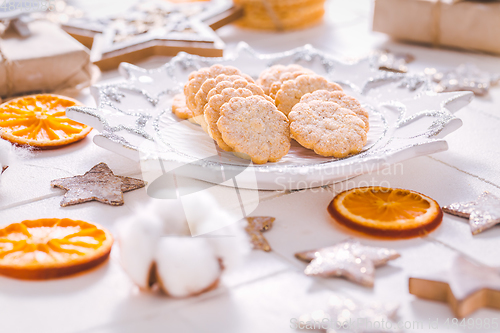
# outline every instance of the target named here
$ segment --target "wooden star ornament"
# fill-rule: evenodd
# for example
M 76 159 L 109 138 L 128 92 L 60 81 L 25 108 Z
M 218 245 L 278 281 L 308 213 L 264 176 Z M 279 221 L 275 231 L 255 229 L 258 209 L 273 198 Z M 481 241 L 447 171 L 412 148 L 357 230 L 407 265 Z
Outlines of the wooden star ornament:
M 151 1 L 139 2 L 121 15 L 97 18 L 86 16 L 73 19 L 63 23 L 62 28 L 76 39 L 91 49 L 91 59 L 102 70 L 114 69 L 122 62 L 136 62 L 151 56 L 173 56 L 182 51 L 207 57 L 222 57 L 225 43 L 216 35 L 215 30 L 243 16 L 242 8 L 234 5 L 231 1 L 223 0 L 189 3 L 171 3 L 164 1 Z
M 475 235 L 494 226 L 495 225 L 500 223 L 500 198 L 486 191 L 476 200 L 471 202 L 455 203 L 442 207 L 443 211 L 450 214 L 469 219 L 469 222 L 472 234 Z
M 398 73 L 407 73 L 408 69 L 407 65 L 415 60 L 415 58 L 413 55 L 406 53 L 395 53 L 388 50 L 379 50 L 374 52 L 373 57 L 375 61 L 375 65 L 379 68 L 377 69 Z
M 496 309 L 500 309 L 500 270 L 490 267 L 480 265 L 473 263 L 461 256 L 457 256 L 452 263 L 451 268 L 447 271 L 434 274 L 428 276 L 410 277 L 409 282 L 409 292 L 417 297 L 445 302 L 449 304 L 452 310 L 457 317 L 462 318 L 467 316 L 480 308 L 487 307 Z
M 374 283 L 374 279 L 375 267 L 383 265 L 389 261 L 400 257 L 400 254 L 394 250 L 385 248 L 366 246 L 356 241 L 349 240 L 329 247 L 297 253 L 295 254 L 296 258 L 309 263 L 304 272 L 308 276 L 333 277 L 344 277 L 353 282 L 369 287 L 373 287 Z
M 245 229 L 249 236 L 254 249 L 259 249 L 267 252 L 271 251 L 271 247 L 265 238 L 262 234 L 262 232 L 267 231 L 271 229 L 275 219 L 274 217 L 262 216 L 257 217 L 246 217 L 248 224 Z
M 119 176 L 115 176 L 109 167 L 104 163 L 100 163 L 84 174 L 84 175 L 54 180 L 51 182 L 51 186 L 60 188 L 67 191 L 63 199 L 60 204 L 63 207 L 91 201 L 96 201 L 114 206 L 124 205 L 123 192 L 131 191 L 145 186 L 145 182 L 141 180 L 128 177 Z

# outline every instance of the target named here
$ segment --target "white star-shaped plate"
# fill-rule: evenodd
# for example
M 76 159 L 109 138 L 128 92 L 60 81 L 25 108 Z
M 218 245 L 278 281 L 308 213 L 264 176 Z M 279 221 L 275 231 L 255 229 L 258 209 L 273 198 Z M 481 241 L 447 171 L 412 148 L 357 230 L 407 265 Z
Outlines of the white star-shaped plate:
M 95 136 L 94 141 L 99 146 L 135 160 L 158 160 L 175 163 L 179 174 L 214 183 L 220 183 L 220 171 L 235 175 L 240 174 L 237 183 L 239 187 L 272 190 L 301 189 L 322 186 L 385 167 L 415 157 L 443 151 L 449 147 L 443 137 L 461 126 L 462 122 L 452 114 L 467 104 L 474 98 L 472 92 L 433 93 L 429 82 L 425 76 L 384 72 L 374 68 L 371 62 L 364 60 L 354 63 L 344 63 L 308 45 L 282 53 L 274 54 L 258 54 L 245 43 L 241 43 L 232 55 L 221 58 L 206 58 L 181 52 L 168 63 L 156 69 L 148 70 L 126 63 L 120 64 L 120 73 L 126 79 L 117 83 L 93 86 L 91 90 L 97 104 L 97 108 L 81 107 L 68 108 L 67 115 L 72 119 L 94 127 L 101 133 Z M 322 157 L 292 141 L 290 152 L 278 162 L 261 165 L 255 165 L 217 148 L 213 140 L 198 126 L 186 121 L 182 121 L 171 113 L 172 96 L 181 91 L 191 71 L 214 64 L 231 65 L 256 78 L 262 70 L 275 64 L 286 64 L 297 63 L 343 85 L 345 92 L 359 99 L 370 114 L 370 130 L 368 134 L 368 142 L 361 153 L 341 159 Z M 179 167 L 189 163 L 189 168 Z

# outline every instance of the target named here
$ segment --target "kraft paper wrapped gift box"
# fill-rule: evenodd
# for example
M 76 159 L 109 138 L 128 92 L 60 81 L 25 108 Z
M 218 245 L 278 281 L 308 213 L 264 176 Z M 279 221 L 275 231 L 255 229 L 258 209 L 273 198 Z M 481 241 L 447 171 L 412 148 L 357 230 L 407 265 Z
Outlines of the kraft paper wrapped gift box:
M 56 25 L 46 21 L 35 21 L 28 24 L 32 35 L 23 38 L 13 29 L 9 28 L 0 37 L 0 97 L 8 97 L 25 93 L 38 92 L 58 92 L 71 89 L 81 89 L 89 85 L 92 77 L 92 66 L 88 49 L 74 39 Z
M 373 30 L 386 33 L 396 39 L 415 42 L 425 43 L 437 46 L 439 45 L 500 54 L 500 2 L 494 1 L 426 0 L 375 0 L 373 24 Z

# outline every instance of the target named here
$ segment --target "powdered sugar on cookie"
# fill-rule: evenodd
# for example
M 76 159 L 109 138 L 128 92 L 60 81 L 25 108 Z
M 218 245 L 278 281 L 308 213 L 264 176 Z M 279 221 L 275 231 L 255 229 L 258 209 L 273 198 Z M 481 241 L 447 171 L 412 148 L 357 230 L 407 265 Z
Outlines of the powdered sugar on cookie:
M 307 94 L 302 97 L 300 101 L 302 103 L 307 103 L 314 100 L 328 101 L 336 103 L 340 106 L 348 109 L 354 112 L 365 124 L 365 129 L 368 133 L 369 127 L 369 117 L 368 112 L 364 109 L 356 98 L 347 95 L 341 91 L 335 91 L 317 90 L 317 91 Z
M 196 122 L 214 139 L 221 149 L 232 152 L 237 156 L 251 159 L 255 163 L 277 162 L 289 152 L 291 137 L 307 149 L 313 149 L 318 155 L 340 158 L 359 153 L 367 141 L 367 133 L 369 129 L 369 115 L 357 99 L 344 93 L 339 85 L 297 64 L 289 65 L 274 65 L 263 71 L 256 82 L 238 69 L 230 66 L 214 65 L 209 68 L 203 68 L 190 74 L 189 79 L 184 88 L 184 94 L 175 95 L 172 108 L 173 112 L 181 118 Z
M 277 161 L 287 154 L 290 148 L 289 122 L 287 118 L 280 112 L 276 109 L 275 105 L 270 102 L 261 96 L 253 96 L 245 98 L 237 97 L 233 98 L 222 106 L 220 111 L 221 115 L 217 123 L 220 132 L 224 141 L 236 152 L 243 153 L 249 156 L 254 163 L 260 164 Z
M 312 75 L 312 71 L 306 69 L 299 65 L 292 64 L 287 66 L 281 65 L 275 65 L 268 68 L 261 73 L 258 80 L 257 79 L 257 84 L 263 89 L 265 94 L 269 95 L 272 84 L 280 80 L 281 76 L 286 73 L 301 72 L 310 72 Z
M 341 107 L 337 104 L 333 102 L 313 100 L 307 103 L 298 103 L 289 114 L 291 136 L 305 148 L 313 149 L 318 155 L 340 158 L 353 154 L 359 153 L 367 141 L 367 137 L 364 122 L 352 111 Z
M 342 91 L 342 88 L 336 83 L 329 82 L 323 77 L 319 75 L 301 75 L 295 79 L 287 81 L 282 84 L 281 89 L 277 92 L 275 101 L 278 109 L 286 115 L 288 115 L 294 105 L 298 103 L 303 95 L 319 90 L 336 91 Z
M 220 110 L 223 105 L 231 100 L 231 98 L 238 97 L 249 97 L 255 94 L 249 89 L 241 88 L 236 89 L 232 88 L 224 88 L 220 93 L 215 95 L 211 97 L 205 109 L 205 119 L 208 125 L 208 132 L 211 137 L 216 141 L 220 148 L 227 151 L 232 151 L 231 147 L 225 143 L 220 132 L 218 128 L 217 123 L 220 117 Z
M 186 97 L 186 105 L 193 113 L 195 116 L 196 104 L 196 100 L 195 102 L 196 95 L 202 85 L 206 80 L 211 78 L 215 78 L 219 75 L 223 74 L 230 75 L 241 75 L 241 71 L 235 67 L 219 65 L 218 64 L 212 66 L 208 68 L 203 68 L 190 74 L 189 76 L 189 80 L 184 87 L 184 93 Z

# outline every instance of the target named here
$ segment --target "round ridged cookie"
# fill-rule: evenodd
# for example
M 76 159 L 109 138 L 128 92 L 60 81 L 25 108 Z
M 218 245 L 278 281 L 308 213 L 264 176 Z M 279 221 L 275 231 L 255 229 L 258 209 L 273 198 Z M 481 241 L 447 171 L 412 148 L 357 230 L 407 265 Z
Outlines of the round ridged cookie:
M 302 75 L 314 74 L 313 72 L 309 71 L 296 71 L 296 72 L 289 73 L 291 72 L 285 73 L 283 73 L 280 77 L 278 81 L 274 82 L 271 86 L 269 93 L 269 96 L 274 99 L 276 98 L 276 93 L 280 90 L 283 83 L 287 81 L 292 80 Z
M 262 96 L 274 104 L 274 101 L 269 96 L 265 95 L 263 91 L 260 87 L 245 80 L 238 80 L 233 82 L 225 81 L 219 83 L 215 88 L 211 90 L 208 96 L 209 101 L 204 110 L 205 122 L 207 125 L 207 132 L 218 144 L 221 148 L 227 151 L 231 151 L 232 150 L 223 140 L 220 132 L 217 126 L 217 122 L 220 116 L 220 107 L 225 103 L 229 101 L 231 97 L 237 97 L 235 96 L 231 96 L 231 91 L 243 89 L 250 92 L 253 95 L 258 95 Z M 227 89 L 233 89 L 227 91 L 225 95 L 223 92 Z
M 292 111 L 289 113 L 291 137 L 304 147 L 313 150 L 318 154 L 323 156 L 340 158 L 360 152 L 367 141 L 367 137 L 364 122 L 351 110 L 344 108 L 333 102 L 314 100 L 307 103 L 299 103 L 294 106 Z
M 276 98 L 276 94 L 281 88 L 284 82 L 295 79 L 300 76 L 303 75 L 314 75 L 314 73 L 313 72 L 305 71 L 295 71 L 297 72 L 287 73 L 283 73 L 280 77 L 280 79 L 272 84 L 270 89 L 269 96 L 274 99 Z
M 208 133 L 208 127 L 204 117 L 204 109 L 207 103 L 208 99 L 208 94 L 218 83 L 223 82 L 232 82 L 239 81 L 241 86 L 245 85 L 249 82 L 244 76 L 240 75 L 231 75 L 221 74 L 214 78 L 209 78 L 203 83 L 198 91 L 195 96 L 195 107 L 192 111 L 197 123 L 199 124 L 206 133 Z M 253 80 L 248 75 L 248 79 Z
M 189 109 L 194 112 L 195 108 L 196 110 L 195 98 L 198 91 L 202 85 L 207 79 L 214 78 L 221 74 L 232 75 L 242 75 L 241 71 L 235 67 L 216 64 L 208 68 L 203 68 L 197 71 L 193 72 L 189 75 L 189 79 L 184 88 L 184 93 L 186 97 L 186 104 Z
M 198 124 L 201 119 L 199 118 L 201 117 L 195 117 L 192 112 L 188 107 L 187 108 L 185 95 L 182 93 L 175 95 L 172 102 L 172 112 L 178 117 L 182 119 L 186 119 L 190 122 L 194 124 Z
M 319 75 L 301 75 L 295 79 L 284 82 L 276 95 L 276 99 L 275 100 L 277 108 L 286 115 L 288 115 L 294 105 L 298 103 L 303 95 L 319 90 L 338 91 L 342 91 L 342 88 L 336 83 L 329 82 L 323 77 Z
M 254 94 L 251 90 L 243 88 L 225 88 L 218 94 L 216 94 L 209 99 L 209 103 L 206 105 L 204 113 L 206 122 L 208 125 L 208 132 L 211 137 L 216 141 L 220 148 L 226 151 L 232 151 L 231 147 L 225 143 L 219 130 L 217 126 L 217 122 L 220 117 L 220 109 L 223 105 L 231 100 L 231 98 L 238 97 L 244 97 L 242 98 L 253 96 Z
M 300 103 L 307 103 L 315 100 L 328 101 L 336 103 L 342 108 L 346 108 L 354 112 L 365 124 L 365 131 L 368 132 L 369 128 L 369 116 L 368 112 L 364 109 L 356 98 L 347 95 L 341 91 L 334 91 L 318 90 L 311 93 L 306 94 L 301 98 Z
M 178 117 L 182 119 L 189 119 L 193 117 L 193 113 L 188 107 L 187 108 L 185 95 L 182 93 L 178 94 L 177 94 L 173 97 L 172 106 L 172 112 Z
M 242 79 L 250 83 L 254 83 L 254 80 L 249 76 L 245 74 L 237 75 L 231 75 L 221 74 L 214 78 L 210 78 L 206 80 L 201 86 L 195 96 L 195 108 L 193 112 L 195 116 L 202 115 L 204 107 L 208 101 L 207 95 L 208 96 L 209 91 L 216 87 L 217 84 L 223 81 L 228 81 L 233 82 Z
M 260 164 L 277 161 L 287 154 L 290 148 L 289 123 L 287 117 L 277 110 L 275 105 L 261 96 L 252 96 L 244 98 L 235 97 L 221 107 L 220 111 L 221 115 L 217 124 L 223 139 L 235 152 L 243 153 L 249 156 L 254 163 Z
M 309 71 L 300 65 L 292 64 L 287 66 L 281 65 L 275 65 L 268 68 L 263 71 L 260 75 L 256 83 L 261 87 L 266 95 L 269 95 L 271 87 L 273 83 L 279 81 L 282 74 L 287 73 L 300 72 L 304 72 Z
M 221 93 L 224 89 L 228 88 L 232 88 L 236 89 L 241 88 L 245 88 L 251 91 L 255 95 L 260 95 L 264 97 L 268 100 L 274 103 L 272 99 L 264 93 L 261 87 L 255 84 L 249 82 L 245 80 L 237 80 L 232 82 L 227 81 L 223 81 L 217 84 L 217 86 L 211 90 L 207 96 L 207 100 L 209 101 L 211 97 Z

